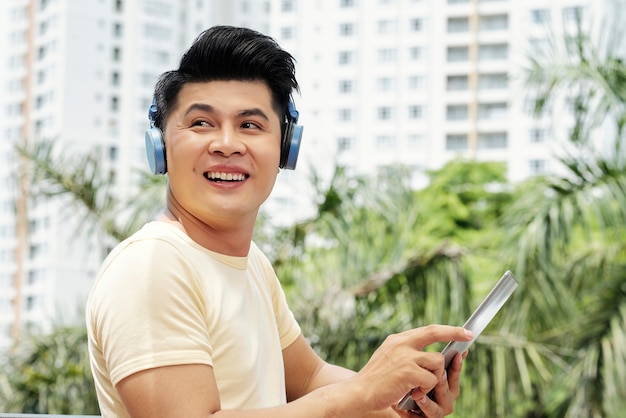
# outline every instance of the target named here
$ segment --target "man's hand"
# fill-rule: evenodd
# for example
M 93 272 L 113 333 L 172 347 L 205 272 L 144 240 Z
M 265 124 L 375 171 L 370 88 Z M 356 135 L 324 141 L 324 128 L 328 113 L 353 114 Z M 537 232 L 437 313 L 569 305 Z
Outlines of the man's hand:
M 371 402 L 371 410 L 378 410 L 394 406 L 403 395 L 413 389 L 413 399 L 420 400 L 426 397 L 424 416 L 435 418 L 451 413 L 454 401 L 460 393 L 458 382 L 461 367 L 460 358 L 455 360 L 449 369 L 450 381 L 448 381 L 444 367 L 444 358 L 441 353 L 423 352 L 423 348 L 436 342 L 461 341 L 471 341 L 472 333 L 463 328 L 440 325 L 429 325 L 389 336 L 361 371 L 351 379 L 362 390 L 364 402 Z M 426 396 L 434 388 L 437 397 L 434 402 Z

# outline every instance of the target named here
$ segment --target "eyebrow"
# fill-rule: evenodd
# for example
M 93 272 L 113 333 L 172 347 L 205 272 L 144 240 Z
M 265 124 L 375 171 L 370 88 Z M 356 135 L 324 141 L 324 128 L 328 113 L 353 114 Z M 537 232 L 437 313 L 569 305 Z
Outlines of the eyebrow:
M 185 116 L 195 110 L 198 110 L 203 112 L 212 113 L 216 112 L 216 109 L 211 105 L 204 103 L 193 103 L 187 110 L 185 113 Z M 269 121 L 269 117 L 261 109 L 257 108 L 250 108 L 248 109 L 244 109 L 238 112 L 237 116 L 259 116 Z

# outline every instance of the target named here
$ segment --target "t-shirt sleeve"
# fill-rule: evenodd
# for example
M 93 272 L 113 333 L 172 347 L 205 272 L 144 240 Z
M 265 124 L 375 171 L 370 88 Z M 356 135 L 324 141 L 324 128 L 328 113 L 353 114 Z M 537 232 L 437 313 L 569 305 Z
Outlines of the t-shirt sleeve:
M 146 369 L 181 364 L 206 364 L 212 366 L 212 348 L 206 325 L 206 308 L 202 300 L 203 290 L 197 273 L 184 259 L 172 245 L 160 240 L 142 240 L 133 242 L 120 251 L 104 267 L 92 297 L 92 316 L 100 345 L 113 385 L 133 374 Z
M 269 260 L 262 254 L 263 266 L 265 271 L 264 275 L 271 293 L 273 307 L 279 334 L 281 349 L 283 350 L 293 343 L 301 333 L 301 329 L 298 323 L 289 307 L 285 294 L 273 268 Z

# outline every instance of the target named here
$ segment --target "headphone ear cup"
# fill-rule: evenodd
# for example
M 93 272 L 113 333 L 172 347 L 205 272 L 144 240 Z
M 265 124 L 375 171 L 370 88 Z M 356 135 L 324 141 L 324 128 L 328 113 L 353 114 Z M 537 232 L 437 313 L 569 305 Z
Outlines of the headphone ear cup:
M 295 170 L 300 149 L 300 146 L 303 133 L 303 126 L 294 124 L 292 128 L 291 138 L 289 142 L 290 144 L 287 154 L 286 162 L 284 168 L 286 169 Z
M 152 173 L 155 174 L 164 174 L 167 172 L 166 153 L 162 134 L 160 129 L 156 127 L 151 127 L 145 131 L 145 143 L 147 159 Z
M 301 140 L 303 132 L 303 126 L 296 124 L 292 121 L 286 123 L 283 137 L 281 141 L 281 152 L 279 168 L 294 170 L 296 166 L 299 153 Z

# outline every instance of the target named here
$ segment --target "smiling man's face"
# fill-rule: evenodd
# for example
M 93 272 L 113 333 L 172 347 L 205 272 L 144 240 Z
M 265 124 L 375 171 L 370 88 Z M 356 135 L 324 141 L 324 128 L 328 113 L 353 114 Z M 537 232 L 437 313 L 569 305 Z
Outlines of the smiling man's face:
M 281 121 L 273 106 L 271 91 L 265 83 L 241 81 L 212 81 L 185 84 L 179 92 L 176 106 L 168 117 L 164 134 L 170 191 L 183 210 L 201 222 L 209 224 L 216 219 L 228 220 L 257 215 L 259 207 L 268 197 L 275 183 L 280 159 Z

